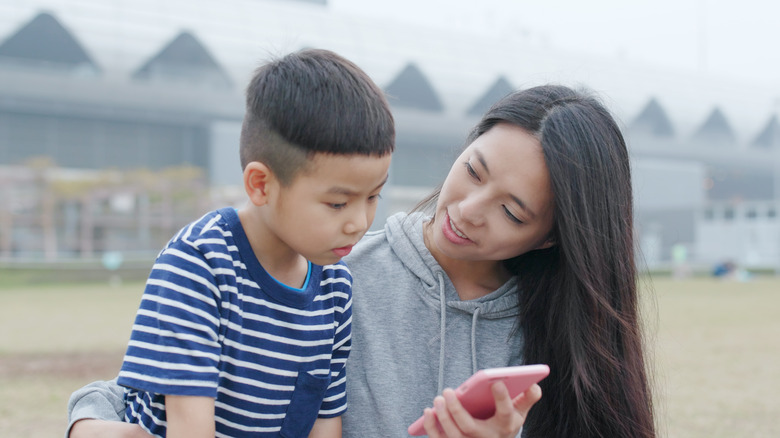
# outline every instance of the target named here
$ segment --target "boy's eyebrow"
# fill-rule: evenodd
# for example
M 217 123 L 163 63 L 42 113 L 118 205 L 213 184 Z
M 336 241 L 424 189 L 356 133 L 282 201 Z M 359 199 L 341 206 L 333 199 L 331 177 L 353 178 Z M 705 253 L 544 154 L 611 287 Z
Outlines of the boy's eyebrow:
M 353 190 L 343 187 L 335 186 L 328 189 L 326 193 L 331 194 L 339 194 L 343 195 L 352 196 L 356 194 Z M 379 189 L 385 185 L 389 178 L 389 174 L 387 174 L 380 184 L 377 185 L 372 191 Z
M 510 193 L 509 195 L 514 202 L 525 212 L 533 219 L 537 216 L 521 199 L 514 195 Z M 484 169 L 486 174 L 490 175 L 490 172 L 483 154 L 476 148 L 474 152 L 477 159 L 481 164 Z

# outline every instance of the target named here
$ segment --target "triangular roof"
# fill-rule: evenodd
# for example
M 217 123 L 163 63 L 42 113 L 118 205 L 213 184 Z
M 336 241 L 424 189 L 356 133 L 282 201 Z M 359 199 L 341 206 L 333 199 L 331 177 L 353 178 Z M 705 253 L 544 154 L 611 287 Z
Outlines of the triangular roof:
M 93 69 L 98 69 L 95 64 L 82 46 L 66 28 L 50 13 L 41 12 L 4 41 L 0 46 L 0 59 L 47 65 L 54 65 L 62 67 L 74 68 L 87 66 Z
M 725 144 L 736 144 L 736 138 L 733 130 L 723 112 L 716 106 L 708 117 L 693 136 L 694 140 L 705 142 Z
M 413 63 L 409 63 L 385 89 L 391 104 L 406 107 L 439 112 L 443 110 L 443 106 L 439 97 L 427 78 L 417 66 Z
M 466 114 L 480 116 L 486 112 L 492 105 L 502 98 L 514 91 L 514 88 L 508 80 L 504 76 L 500 76 L 484 94 L 477 100 L 474 103 L 467 112 Z
M 665 110 L 660 104 L 656 98 L 652 97 L 631 124 L 631 130 L 648 134 L 654 137 L 662 137 L 666 138 L 674 136 L 675 132 L 674 128 Z
M 765 107 L 766 91 L 757 84 L 743 84 L 736 81 L 723 83 L 693 75 L 677 74 L 667 81 L 643 66 L 622 62 L 606 69 L 589 57 L 566 52 L 525 47 L 529 51 L 527 57 L 501 57 L 500 52 L 506 50 L 503 40 L 495 40 L 443 29 L 433 34 L 423 25 L 410 25 L 401 32 L 392 24 L 378 17 L 356 20 L 345 11 L 303 3 L 294 8 L 289 2 L 248 2 L 240 15 L 218 2 L 193 0 L 192 7 L 174 11 L 167 8 L 144 8 L 144 14 L 127 14 L 127 2 L 108 0 L 101 2 L 66 1 L 48 2 L 47 11 L 62 21 L 84 45 L 93 60 L 106 68 L 104 73 L 122 83 L 129 78 L 185 26 L 216 56 L 221 67 L 230 73 L 232 83 L 241 85 L 257 66 L 259 56 L 291 50 L 302 45 L 331 48 L 347 55 L 384 86 L 412 59 L 433 84 L 443 107 L 464 115 L 494 79 L 502 72 L 512 72 L 507 77 L 516 83 L 521 79 L 529 87 L 538 81 L 570 83 L 572 67 L 581 73 L 576 76 L 587 79 L 584 85 L 600 91 L 620 105 L 615 106 L 616 114 L 629 122 L 637 113 L 623 114 L 620 108 L 638 108 L 646 97 L 634 102 L 635 93 L 657 96 L 669 112 L 677 135 L 698 127 L 702 120 L 701 115 L 709 110 L 706 101 L 712 97 L 695 90 L 722 90 L 715 97 L 734 118 L 730 120 L 742 140 L 746 120 L 753 119 L 756 111 L 765 120 L 760 108 Z M 24 26 L 36 13 L 5 17 L 7 26 L 0 35 L 0 43 Z M 470 63 L 464 53 L 478 53 L 490 62 Z M 458 47 L 457 51 L 438 50 L 446 42 Z M 758 130 L 744 133 L 746 141 L 755 139 Z M 167 86 L 164 81 L 151 86 Z M 213 20 L 202 20 L 204 14 Z
M 777 114 L 773 114 L 762 131 L 758 134 L 751 144 L 755 146 L 766 148 L 772 148 L 780 146 L 780 121 L 779 123 Z
M 133 74 L 133 78 L 140 79 L 165 78 L 172 79 L 186 79 L 207 82 L 211 82 L 216 85 L 231 86 L 231 81 L 229 77 L 209 52 L 194 35 L 187 31 L 183 31 L 151 58 Z

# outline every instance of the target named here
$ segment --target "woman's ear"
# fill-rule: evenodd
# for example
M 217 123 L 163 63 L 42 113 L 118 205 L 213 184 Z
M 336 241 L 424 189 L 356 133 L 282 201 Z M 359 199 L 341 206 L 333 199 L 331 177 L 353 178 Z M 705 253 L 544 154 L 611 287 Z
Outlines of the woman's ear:
M 249 199 L 254 205 L 259 206 L 265 205 L 268 201 L 269 193 L 276 181 L 274 174 L 268 166 L 258 161 L 254 161 L 247 164 L 243 173 L 243 179 L 245 190 Z
M 557 243 L 554 237 L 552 236 L 548 236 L 548 238 L 538 247 L 535 249 L 546 249 L 556 245 Z

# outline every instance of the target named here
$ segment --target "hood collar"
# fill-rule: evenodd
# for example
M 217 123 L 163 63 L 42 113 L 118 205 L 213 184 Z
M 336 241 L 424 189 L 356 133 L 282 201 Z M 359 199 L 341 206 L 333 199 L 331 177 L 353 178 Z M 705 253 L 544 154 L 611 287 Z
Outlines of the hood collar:
M 471 331 L 470 335 L 471 345 L 472 373 L 479 370 L 476 351 L 478 319 L 490 319 L 514 316 L 520 312 L 516 292 L 516 281 L 514 277 L 496 290 L 478 299 L 462 301 L 449 278 L 424 244 L 423 226 L 431 217 L 418 212 L 410 215 L 399 214 L 389 217 L 386 226 L 386 236 L 391 247 L 406 268 L 420 279 L 423 287 L 419 288 L 420 296 L 433 307 L 438 307 L 440 322 L 440 344 L 438 378 L 438 394 L 443 390 L 445 354 L 446 348 L 446 322 L 448 309 L 454 309 L 471 315 Z
M 472 314 L 479 308 L 479 317 L 487 319 L 500 318 L 517 315 L 520 311 L 516 294 L 517 280 L 513 277 L 497 289 L 486 295 L 477 299 L 465 301 L 460 300 L 451 281 L 425 245 L 423 237 L 423 225 L 432 217 L 421 212 L 416 212 L 408 215 L 400 213 L 388 218 L 385 228 L 388 241 L 391 247 L 401 261 L 409 271 L 419 278 L 423 285 L 419 292 L 426 301 L 435 301 L 437 307 L 443 295 L 448 308 Z M 441 293 L 440 285 L 444 287 L 444 294 Z

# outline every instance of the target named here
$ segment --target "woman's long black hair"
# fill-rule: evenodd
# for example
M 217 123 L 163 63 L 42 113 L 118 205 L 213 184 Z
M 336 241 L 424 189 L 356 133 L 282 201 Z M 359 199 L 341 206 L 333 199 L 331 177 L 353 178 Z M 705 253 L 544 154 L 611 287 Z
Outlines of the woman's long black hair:
M 621 131 L 607 109 L 596 98 L 564 86 L 547 85 L 514 92 L 498 102 L 485 114 L 468 139 L 468 144 L 497 124 L 505 123 L 521 127 L 540 141 L 548 169 L 555 203 L 552 236 L 557 244 L 547 249 L 535 250 L 506 261 L 505 265 L 518 279 L 518 295 L 521 308 L 518 324 L 524 338 L 524 363 L 548 363 L 552 373 L 541 382 L 543 397 L 530 411 L 524 427 L 525 437 L 572 437 L 647 438 L 655 436 L 653 405 L 642 336 L 633 235 L 633 207 L 629 156 Z

